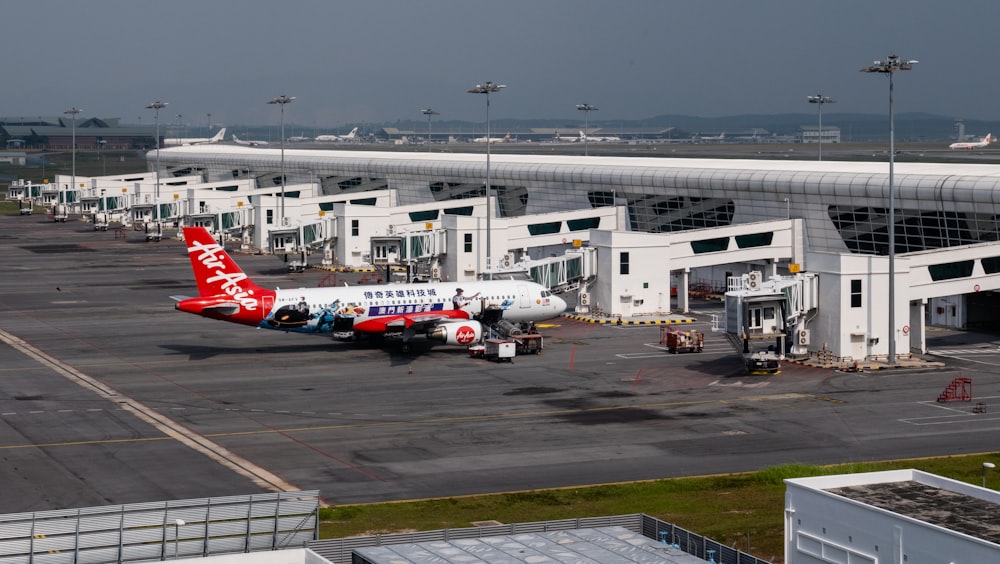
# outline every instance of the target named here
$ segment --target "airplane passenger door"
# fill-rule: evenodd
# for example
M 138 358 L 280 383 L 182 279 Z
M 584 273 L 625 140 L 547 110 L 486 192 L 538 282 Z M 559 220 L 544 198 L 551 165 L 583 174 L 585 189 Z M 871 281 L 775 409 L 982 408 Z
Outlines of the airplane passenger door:
M 531 307 L 531 303 L 530 294 L 528 287 L 524 285 L 517 285 L 518 297 L 518 309 L 527 309 Z

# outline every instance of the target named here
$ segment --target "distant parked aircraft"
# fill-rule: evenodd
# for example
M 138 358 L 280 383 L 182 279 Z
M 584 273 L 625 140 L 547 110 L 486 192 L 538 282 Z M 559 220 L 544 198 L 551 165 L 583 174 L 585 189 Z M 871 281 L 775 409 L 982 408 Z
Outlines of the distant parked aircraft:
M 991 142 L 991 133 L 989 133 L 981 140 L 977 142 L 957 142 L 949 145 L 949 149 L 964 149 L 971 150 L 977 148 L 987 147 Z
M 504 137 L 498 138 L 491 137 L 489 138 L 485 137 L 473 138 L 472 141 L 474 143 L 487 143 L 491 144 L 500 143 L 510 142 L 513 140 L 509 132 Z
M 567 142 L 574 142 L 581 141 L 583 137 L 581 131 L 581 136 L 578 137 L 574 136 L 560 136 L 556 130 L 554 138 L 556 141 Z
M 616 142 L 621 141 L 621 138 L 616 136 L 601 136 L 587 135 L 580 129 L 579 134 L 580 141 L 607 142 Z
M 164 146 L 179 146 L 216 143 L 224 139 L 226 128 L 222 127 L 213 137 L 207 138 L 166 138 L 162 141 Z
M 725 132 L 721 132 L 718 136 L 704 136 L 696 135 L 693 142 L 698 143 L 706 142 L 711 143 L 720 143 L 724 140 Z
M 356 126 L 346 135 L 336 135 L 334 134 L 320 135 L 315 138 L 315 141 L 320 142 L 335 142 L 350 141 L 355 140 L 358 129 Z
M 242 140 L 238 138 L 234 133 L 231 139 L 237 144 L 247 146 L 257 146 L 268 145 L 268 142 L 264 141 L 254 140 Z

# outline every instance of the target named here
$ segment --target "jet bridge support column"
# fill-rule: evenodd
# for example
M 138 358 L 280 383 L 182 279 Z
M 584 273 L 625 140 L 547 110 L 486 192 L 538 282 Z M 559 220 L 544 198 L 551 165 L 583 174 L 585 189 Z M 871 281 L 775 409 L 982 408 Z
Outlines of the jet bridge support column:
M 689 312 L 689 292 L 690 272 L 690 268 L 686 268 L 681 272 L 679 286 L 677 290 L 677 304 L 679 311 L 685 314 Z

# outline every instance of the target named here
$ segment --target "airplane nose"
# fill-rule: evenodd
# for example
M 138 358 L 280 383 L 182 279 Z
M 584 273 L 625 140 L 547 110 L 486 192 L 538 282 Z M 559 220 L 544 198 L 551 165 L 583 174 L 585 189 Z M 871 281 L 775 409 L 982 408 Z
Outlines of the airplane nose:
M 555 308 L 557 314 L 561 314 L 565 312 L 567 308 L 567 302 L 559 296 L 552 296 L 553 304 Z

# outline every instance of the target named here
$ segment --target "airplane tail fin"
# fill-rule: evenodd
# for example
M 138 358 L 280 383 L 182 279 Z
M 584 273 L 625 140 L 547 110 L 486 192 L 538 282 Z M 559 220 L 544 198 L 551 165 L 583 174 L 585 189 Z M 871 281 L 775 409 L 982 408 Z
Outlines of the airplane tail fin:
M 354 139 L 359 128 L 355 127 L 345 136 L 345 139 Z
M 226 127 L 222 127 L 209 141 L 211 143 L 215 143 L 223 140 L 226 132 Z
M 199 297 L 175 297 L 177 310 L 202 316 L 252 326 L 256 326 L 265 319 L 275 302 L 276 294 L 274 290 L 265 289 L 255 285 L 205 227 L 185 227 L 183 231 L 187 249 L 198 287 Z
M 239 139 L 236 135 L 237 134 L 232 134 L 232 141 L 238 144 L 243 144 L 244 142 Z
M 237 264 L 205 227 L 183 227 L 184 237 L 200 296 L 213 296 L 224 294 L 231 296 L 237 301 L 255 294 L 255 291 L 261 290 Z
M 991 143 L 992 142 L 991 133 L 988 133 L 986 137 L 985 136 L 984 141 L 987 145 Z

